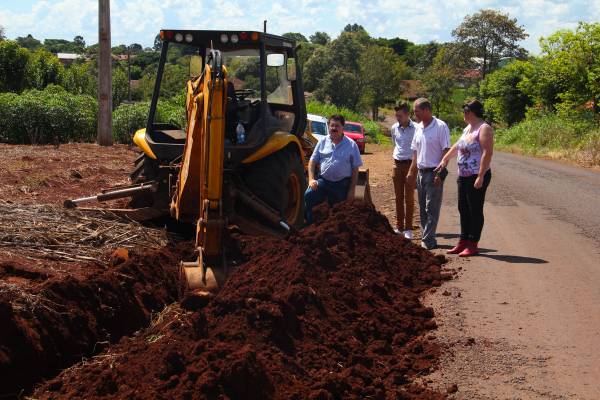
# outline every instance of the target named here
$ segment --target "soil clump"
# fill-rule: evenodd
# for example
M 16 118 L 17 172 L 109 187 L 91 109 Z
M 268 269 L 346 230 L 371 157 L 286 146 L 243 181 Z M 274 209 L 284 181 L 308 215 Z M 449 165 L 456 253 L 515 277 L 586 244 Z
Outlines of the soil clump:
M 0 360 L 0 398 L 18 396 L 22 391 L 26 392 L 42 378 L 56 375 L 61 369 L 97 354 L 122 337 L 148 326 L 152 314 L 162 311 L 166 305 L 178 300 L 180 295 L 177 265 L 182 258 L 191 256 L 188 243 L 156 250 L 128 251 L 122 248 L 113 254 L 108 265 L 93 263 L 71 263 L 71 271 L 68 264 L 57 265 L 49 263 L 44 270 L 32 260 L 24 258 L 7 258 L 0 261 Z
M 436 328 L 432 309 L 423 306 L 418 299 L 423 291 L 440 284 L 445 277 L 439 271 L 444 260 L 394 234 L 386 218 L 370 207 L 359 204 L 342 203 L 331 209 L 323 207 L 316 211 L 317 222 L 288 240 L 262 237 L 238 237 L 239 249 L 247 260 L 236 268 L 218 294 L 202 308 L 187 310 L 176 304 L 170 306 L 144 331 L 131 338 L 125 337 L 98 356 L 72 367 L 39 387 L 33 397 L 41 399 L 108 398 L 163 399 L 443 399 L 446 395 L 414 383 L 415 376 L 428 373 L 436 365 L 440 350 L 433 336 L 426 333 Z M 133 318 L 122 313 L 121 321 Z

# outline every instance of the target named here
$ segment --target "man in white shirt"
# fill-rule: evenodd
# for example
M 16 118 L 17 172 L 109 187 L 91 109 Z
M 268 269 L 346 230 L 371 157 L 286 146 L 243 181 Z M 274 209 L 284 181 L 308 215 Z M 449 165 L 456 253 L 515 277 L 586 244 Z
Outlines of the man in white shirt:
M 394 165 L 392 177 L 394 186 L 396 209 L 396 228 L 393 230 L 398 234 L 402 233 L 410 241 L 413 237 L 412 233 L 413 225 L 414 203 L 414 193 L 416 182 L 416 175 L 409 180 L 407 176 L 409 172 L 412 160 L 412 151 L 411 146 L 415 131 L 415 124 L 410 120 L 409 113 L 410 112 L 408 104 L 402 103 L 394 108 L 396 112 L 395 115 L 398 122 L 391 126 L 391 136 L 394 147 L 393 153 Z
M 411 146 L 413 151 L 411 167 L 407 178 L 417 177 L 416 185 L 418 193 L 422 234 L 421 246 L 430 250 L 437 247 L 436 232 L 441 207 L 443 191 L 443 180 L 447 174 L 446 170 L 438 172 L 434 171 L 451 146 L 449 129 L 446 123 L 432 116 L 431 102 L 424 98 L 418 98 L 414 104 L 414 113 L 421 123 L 416 125 L 415 133 Z

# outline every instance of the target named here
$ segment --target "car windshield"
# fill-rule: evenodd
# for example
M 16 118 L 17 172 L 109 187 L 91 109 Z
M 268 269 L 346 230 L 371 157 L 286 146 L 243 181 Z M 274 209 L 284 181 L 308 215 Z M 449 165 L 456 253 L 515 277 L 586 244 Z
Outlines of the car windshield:
M 361 128 L 359 125 L 349 124 L 345 124 L 344 127 L 344 131 L 355 133 L 361 133 Z
M 327 135 L 327 127 L 326 123 L 318 121 L 310 121 L 311 127 L 311 132 L 316 134 L 323 135 Z

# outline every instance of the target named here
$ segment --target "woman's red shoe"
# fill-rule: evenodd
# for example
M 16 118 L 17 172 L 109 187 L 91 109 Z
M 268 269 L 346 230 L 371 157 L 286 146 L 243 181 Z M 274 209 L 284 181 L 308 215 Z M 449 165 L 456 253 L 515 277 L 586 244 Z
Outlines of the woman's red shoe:
M 461 239 L 455 247 L 451 249 L 446 252 L 448 254 L 458 254 L 460 253 L 468 247 L 469 241 L 467 240 L 463 240 Z
M 478 254 L 478 246 L 476 242 L 469 242 L 467 246 L 459 255 L 459 257 L 468 257 L 473 256 Z

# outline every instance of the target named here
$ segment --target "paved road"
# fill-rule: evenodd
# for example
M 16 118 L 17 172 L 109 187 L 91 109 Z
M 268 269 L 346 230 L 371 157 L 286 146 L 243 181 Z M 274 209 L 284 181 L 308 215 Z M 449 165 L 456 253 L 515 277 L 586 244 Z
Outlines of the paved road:
M 497 152 L 492 163 L 492 179 L 485 208 L 486 222 L 481 242 L 482 256 L 466 260 L 453 258 L 447 267 L 461 270 L 459 277 L 425 299 L 436 309 L 440 340 L 449 344 L 450 351 L 444 356 L 440 370 L 431 378 L 434 383 L 445 385 L 451 383 L 458 383 L 459 391 L 454 398 L 473 399 L 600 399 L 600 173 L 560 163 Z M 456 196 L 455 174 L 451 174 L 446 182 L 442 215 L 438 232 L 441 246 L 447 248 L 454 244 L 459 229 Z

